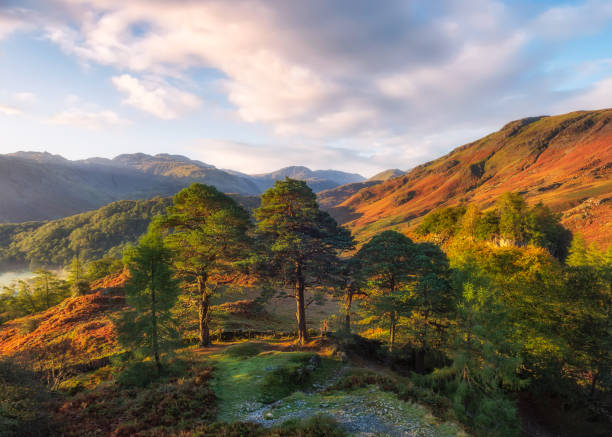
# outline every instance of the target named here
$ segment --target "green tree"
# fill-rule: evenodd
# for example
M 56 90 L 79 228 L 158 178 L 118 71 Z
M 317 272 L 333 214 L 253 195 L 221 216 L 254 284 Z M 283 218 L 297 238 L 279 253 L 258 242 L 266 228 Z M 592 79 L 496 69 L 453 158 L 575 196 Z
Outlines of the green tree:
M 233 281 L 241 271 L 239 263 L 245 261 L 250 255 L 252 243 L 249 233 L 252 226 L 248 212 L 228 196 L 220 192 L 214 187 L 201 184 L 194 184 L 175 195 L 163 225 L 171 231 L 166 239 L 167 245 L 175 251 L 174 268 L 187 287 L 196 292 L 199 324 L 199 340 L 201 347 L 210 345 L 209 325 L 210 321 L 210 299 L 219 286 Z
M 95 281 L 105 277 L 112 274 L 119 272 L 123 269 L 123 264 L 121 259 L 109 256 L 107 256 L 97 260 L 91 261 L 87 266 L 87 278 L 91 281 Z
M 262 195 L 261 205 L 255 212 L 257 222 L 257 233 L 265 247 L 264 258 L 268 276 L 285 286 L 293 288 L 297 307 L 298 342 L 303 345 L 307 338 L 305 293 L 307 288 L 328 283 L 331 279 L 329 273 L 334 270 L 338 262 L 338 252 L 353 247 L 353 240 L 348 231 L 337 224 L 329 214 L 320 210 L 315 195 L 305 182 L 287 178 L 278 182 Z
M 568 254 L 568 248 L 572 239 L 572 233 L 560 224 L 561 214 L 554 213 L 546 206 L 540 202 L 530 209 L 526 221 L 526 234 L 529 242 L 538 246 L 546 248 L 554 257 L 561 260 L 565 259 Z
M 356 297 L 363 297 L 367 295 L 365 291 L 365 285 L 361 279 L 360 275 L 361 267 L 358 257 L 350 257 L 345 259 L 341 259 L 335 277 L 334 291 L 336 295 L 343 303 L 344 315 L 344 331 L 349 335 L 351 331 L 351 315 L 353 302 Z
M 26 280 L 21 280 L 3 288 L 3 292 L 0 295 L 0 323 L 8 320 L 43 311 L 62 302 L 69 294 L 69 289 L 65 281 L 59 279 L 56 275 L 49 271 L 45 270 L 38 270 L 33 278 Z
M 415 335 L 414 340 L 417 347 L 415 365 L 416 371 L 420 373 L 424 372 L 424 361 L 425 355 L 432 346 L 434 334 L 438 335 L 438 343 L 448 324 L 448 320 L 452 318 L 456 302 L 456 293 L 449 281 L 450 277 L 449 261 L 445 253 L 436 245 L 429 243 L 419 243 L 413 247 L 413 276 L 414 284 L 410 289 L 409 303 L 412 313 L 410 325 Z
M 126 249 L 124 259 L 124 263 L 129 271 L 130 275 L 125 287 L 126 301 L 134 310 L 124 312 L 118 323 L 119 340 L 121 344 L 141 356 L 153 358 L 158 371 L 162 371 L 161 352 L 171 349 L 177 336 L 177 332 L 171 314 L 171 309 L 175 305 L 180 290 L 177 283 L 173 277 L 174 273 L 171 268 L 172 252 L 165 244 L 157 222 L 153 222 L 150 226 L 148 231 L 139 241 L 137 246 Z
M 84 295 L 89 289 L 89 282 L 86 276 L 85 268 L 80 259 L 78 255 L 75 255 L 69 267 L 67 280 L 70 286 L 72 292 L 74 296 Z
M 449 354 L 452 359 L 451 374 L 454 381 L 450 395 L 456 412 L 462 421 L 470 423 L 481 432 L 493 436 L 518 436 L 518 423 L 515 404 L 506 393 L 507 390 L 517 390 L 525 386 L 526 381 L 519 377 L 519 371 L 522 361 L 520 356 L 521 344 L 514 339 L 508 311 L 499 298 L 500 290 L 496 288 L 485 272 L 481 271 L 471 253 L 464 253 L 454 262 L 453 281 L 454 288 L 462 291 L 457 307 L 454 329 L 455 334 L 449 348 Z
M 502 195 L 497 201 L 497 208 L 499 211 L 499 229 L 501 237 L 515 244 L 521 244 L 526 241 L 525 228 L 527 213 L 527 206 L 523 198 L 517 193 L 508 192 Z
M 469 204 L 466 208 L 463 217 L 461 218 L 460 231 L 460 235 L 464 237 L 471 238 L 475 238 L 477 234 L 477 228 L 478 224 L 481 219 L 482 214 L 480 210 L 476 204 Z
M 361 264 L 361 274 L 366 284 L 369 296 L 367 304 L 370 313 L 383 323 L 388 323 L 389 329 L 389 348 L 391 352 L 394 346 L 397 326 L 400 317 L 410 315 L 409 294 L 408 289 L 413 285 L 416 266 L 414 257 L 415 245 L 407 236 L 395 231 L 385 231 L 375 236 L 360 249 L 357 256 Z
M 48 270 L 40 269 L 35 272 L 35 275 L 31 282 L 34 290 L 35 299 L 41 302 L 40 308 L 44 309 L 49 308 L 63 301 L 68 295 L 68 288 L 66 283 L 62 281 L 54 274 Z

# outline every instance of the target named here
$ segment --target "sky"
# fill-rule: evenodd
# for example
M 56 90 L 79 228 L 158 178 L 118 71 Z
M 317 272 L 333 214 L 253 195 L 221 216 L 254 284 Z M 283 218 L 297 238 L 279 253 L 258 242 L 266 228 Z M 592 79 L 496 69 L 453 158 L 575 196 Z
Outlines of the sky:
M 0 154 L 21 150 L 46 151 L 72 159 L 140 152 L 181 154 L 216 166 L 256 174 L 291 165 L 304 165 L 314 169 L 338 169 L 370 176 L 387 168 L 408 169 L 501 128 L 507 122 L 524 117 L 612 107 L 612 0 L 558 1 L 532 0 L 383 0 L 57 0 L 23 1 L 0 0 Z

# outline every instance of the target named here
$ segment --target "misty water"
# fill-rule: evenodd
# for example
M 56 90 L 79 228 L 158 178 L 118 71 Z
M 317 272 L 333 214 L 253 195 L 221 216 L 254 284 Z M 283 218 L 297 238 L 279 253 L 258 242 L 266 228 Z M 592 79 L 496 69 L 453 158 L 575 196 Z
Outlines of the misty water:
M 33 277 L 33 273 L 28 270 L 23 270 L 21 271 L 15 271 L 0 273 L 0 288 L 9 285 L 13 282 L 19 280 L 24 280 Z

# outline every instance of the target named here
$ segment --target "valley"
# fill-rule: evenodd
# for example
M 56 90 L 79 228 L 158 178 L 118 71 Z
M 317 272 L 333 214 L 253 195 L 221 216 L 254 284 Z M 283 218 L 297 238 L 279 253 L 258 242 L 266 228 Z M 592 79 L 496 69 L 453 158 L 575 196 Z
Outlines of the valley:
M 10 436 L 269 436 L 279 437 L 368 435 L 452 437 L 606 436 L 611 426 L 604 411 L 609 402 L 609 324 L 612 233 L 610 214 L 612 139 L 609 129 L 610 111 L 593 111 L 511 122 L 501 130 L 409 171 L 388 170 L 367 180 L 356 174 L 292 167 L 262 176 L 222 170 L 177 155 L 123 155 L 111 160 L 93 159 L 74 163 L 55 156 L 18 153 L 6 159 L 62 173 L 72 191 L 53 181 L 51 185 L 63 199 L 89 198 L 90 184 L 74 177 L 95 180 L 102 170 L 113 180 L 113 188 L 88 204 L 72 203 L 90 211 L 65 216 L 0 224 L 0 387 L 9 395 L 0 402 L 0 434 Z M 229 185 L 200 183 L 224 171 Z M 26 195 L 17 209 L 37 211 Z M 5 192 L 0 202 L 11 203 Z

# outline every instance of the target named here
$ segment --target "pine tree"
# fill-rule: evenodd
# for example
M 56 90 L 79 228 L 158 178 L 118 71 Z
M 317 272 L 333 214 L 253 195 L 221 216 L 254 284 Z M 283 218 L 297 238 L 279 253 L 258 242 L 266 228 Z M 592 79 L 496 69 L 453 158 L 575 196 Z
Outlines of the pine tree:
M 416 267 L 414 256 L 415 252 L 415 244 L 407 237 L 395 231 L 385 231 L 375 236 L 360 249 L 357 256 L 361 264 L 361 274 L 367 285 L 369 297 L 367 301 L 368 312 L 382 323 L 388 323 L 389 329 L 389 350 L 392 351 L 394 346 L 397 327 L 400 317 L 410 315 L 409 294 L 409 289 L 414 282 L 413 277 Z
M 448 325 L 448 320 L 452 318 L 456 302 L 456 294 L 449 281 L 450 277 L 449 261 L 445 253 L 436 245 L 429 243 L 419 243 L 414 246 L 414 261 L 413 271 L 414 285 L 410 290 L 409 304 L 412 311 L 412 316 L 410 325 L 415 335 L 416 354 L 415 367 L 417 372 L 422 373 L 424 369 L 424 361 L 425 355 L 432 345 L 431 338 L 435 332 L 440 337 Z
M 78 255 L 75 255 L 69 267 L 68 276 L 67 280 L 69 284 L 73 295 L 77 296 L 85 294 L 89 289 L 90 284 L 86 276 L 84 267 Z
M 287 178 L 278 182 L 261 196 L 261 205 L 255 212 L 257 222 L 257 233 L 265 247 L 264 256 L 268 270 L 268 275 L 282 285 L 293 288 L 297 309 L 298 342 L 303 345 L 307 339 L 306 318 L 306 302 L 305 293 L 308 288 L 330 282 L 330 274 L 338 263 L 338 252 L 352 247 L 353 242 L 349 232 L 338 225 L 330 215 L 320 210 L 315 195 L 305 182 Z
M 171 350 L 178 335 L 170 312 L 177 300 L 179 289 L 177 282 L 173 278 L 174 273 L 171 268 L 172 254 L 170 250 L 164 243 L 158 223 L 154 222 L 150 226 L 148 232 L 139 241 L 137 246 L 126 249 L 124 257 L 124 263 L 129 271 L 129 279 L 125 286 L 126 303 L 134 310 L 124 312 L 118 323 L 119 340 L 121 344 L 139 356 L 153 358 L 158 371 L 162 371 L 161 355 L 164 350 Z
M 351 331 L 351 315 L 353 302 L 356 297 L 362 297 L 366 296 L 365 285 L 361 279 L 360 274 L 361 267 L 358 257 L 351 257 L 340 260 L 337 271 L 334 275 L 335 279 L 334 287 L 334 291 L 337 297 L 343 302 L 344 316 L 343 330 L 349 335 Z
M 167 245 L 175 251 L 174 268 L 187 287 L 196 292 L 199 324 L 199 341 L 201 346 L 207 346 L 211 343 L 209 330 L 210 314 L 210 299 L 220 285 L 230 282 L 241 272 L 238 264 L 250 257 L 251 245 L 250 230 L 252 226 L 248 212 L 228 196 L 220 192 L 214 187 L 201 184 L 194 184 L 175 195 L 172 206 L 168 207 L 168 215 L 164 221 L 164 225 L 170 232 L 166 239 Z

